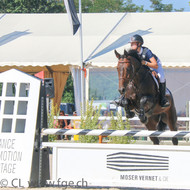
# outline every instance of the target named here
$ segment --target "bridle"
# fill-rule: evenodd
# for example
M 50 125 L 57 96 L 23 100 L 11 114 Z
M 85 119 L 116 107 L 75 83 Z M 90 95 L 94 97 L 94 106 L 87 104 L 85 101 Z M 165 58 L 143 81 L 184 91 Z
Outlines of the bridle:
M 127 59 L 126 57 L 123 58 L 120 57 L 118 63 L 119 64 L 123 64 L 121 65 L 127 64 L 127 63 L 131 65 L 132 69 L 132 77 L 131 75 L 129 79 L 126 77 L 119 77 L 119 81 L 122 80 L 124 80 L 124 85 L 127 80 L 127 85 L 132 82 L 133 83 L 134 83 L 133 81 L 135 77 L 140 70 L 142 66 L 141 62 L 140 65 L 140 66 L 135 72 L 135 69 L 134 64 L 130 63 L 133 61 L 131 59 Z M 126 92 L 126 85 L 123 86 L 125 86 L 124 88 L 124 92 L 122 93 L 124 97 Z M 126 59 L 125 61 L 124 58 Z
M 117 63 L 123 64 L 130 63 L 132 67 L 132 71 L 133 75 L 129 80 L 130 83 L 133 79 L 134 79 L 136 74 L 138 73 L 141 68 L 142 64 L 141 64 L 139 69 L 135 72 L 135 69 L 133 63 L 132 65 L 130 61 L 126 62 L 128 61 L 120 61 Z M 128 79 L 124 77 L 119 77 L 119 80 L 124 80 L 124 81 Z

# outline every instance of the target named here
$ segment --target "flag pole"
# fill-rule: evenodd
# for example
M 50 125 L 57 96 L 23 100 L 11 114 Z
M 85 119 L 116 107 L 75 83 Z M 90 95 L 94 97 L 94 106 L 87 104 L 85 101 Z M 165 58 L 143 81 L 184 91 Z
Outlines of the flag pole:
M 80 57 L 81 73 L 81 97 L 82 111 L 86 110 L 85 109 L 85 100 L 84 93 L 85 95 L 84 91 L 85 87 L 84 86 L 84 72 L 83 68 L 84 70 L 83 59 L 83 41 L 82 26 L 82 11 L 81 0 L 79 0 L 79 12 L 80 28 L 80 52 L 81 56 Z

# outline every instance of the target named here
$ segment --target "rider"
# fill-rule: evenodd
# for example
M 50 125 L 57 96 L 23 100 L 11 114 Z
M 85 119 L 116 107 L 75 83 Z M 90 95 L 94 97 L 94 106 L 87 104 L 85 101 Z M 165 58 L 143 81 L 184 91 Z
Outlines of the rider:
M 147 66 L 151 68 L 158 74 L 160 81 L 159 88 L 160 92 L 160 96 L 161 100 L 160 103 L 161 107 L 167 107 L 170 105 L 169 102 L 165 96 L 166 88 L 166 80 L 164 74 L 163 67 L 162 69 L 162 64 L 159 58 L 154 54 L 153 54 L 151 50 L 147 48 L 142 46 L 144 42 L 143 38 L 140 35 L 136 34 L 135 35 L 131 37 L 130 41 L 131 45 L 131 49 L 137 51 L 142 60 L 142 64 Z M 121 100 L 115 100 L 115 102 L 119 107 L 118 103 L 119 104 L 123 101 Z

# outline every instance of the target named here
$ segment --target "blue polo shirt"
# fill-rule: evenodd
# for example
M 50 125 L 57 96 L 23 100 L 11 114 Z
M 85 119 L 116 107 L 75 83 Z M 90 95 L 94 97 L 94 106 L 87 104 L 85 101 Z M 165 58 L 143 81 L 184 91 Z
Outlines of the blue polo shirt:
M 143 60 L 150 62 L 151 62 L 150 59 L 150 58 L 154 57 L 156 60 L 157 61 L 158 61 L 158 57 L 154 54 L 153 54 L 151 50 L 149 49 L 145 47 L 142 47 L 141 50 L 140 55 L 142 56 L 144 55 L 142 55 L 143 53 L 143 52 L 145 49 L 146 48 L 146 50 L 145 57 L 142 57 Z

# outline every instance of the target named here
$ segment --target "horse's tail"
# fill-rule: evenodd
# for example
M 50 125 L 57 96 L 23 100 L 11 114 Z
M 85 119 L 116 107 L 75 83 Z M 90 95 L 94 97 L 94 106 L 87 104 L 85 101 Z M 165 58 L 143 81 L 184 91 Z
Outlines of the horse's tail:
M 172 122 L 176 123 L 177 121 L 177 114 L 175 105 L 173 96 L 171 91 L 167 88 L 168 93 L 169 91 L 170 101 L 170 107 L 169 111 L 172 116 L 172 118 L 174 121 Z M 179 127 L 175 126 L 176 129 Z
M 167 94 L 167 90 L 171 98 L 171 102 L 175 108 L 174 101 L 174 100 L 172 92 L 167 88 L 166 89 L 166 96 Z

